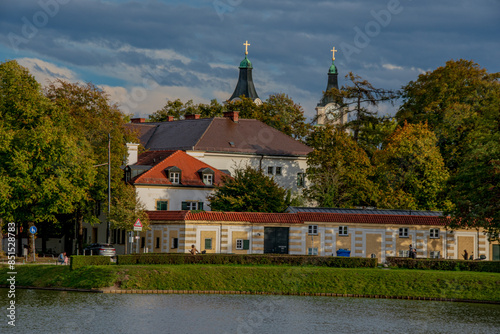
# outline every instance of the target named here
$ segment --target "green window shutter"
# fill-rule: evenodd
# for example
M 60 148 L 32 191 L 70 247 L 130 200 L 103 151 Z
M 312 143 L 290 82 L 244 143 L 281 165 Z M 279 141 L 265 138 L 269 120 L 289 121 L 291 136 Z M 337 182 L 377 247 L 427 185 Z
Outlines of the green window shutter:
M 161 210 L 161 202 L 159 201 L 158 200 L 156 204 L 158 205 L 157 206 L 156 210 Z
M 243 250 L 249 250 L 250 240 L 243 240 Z
M 203 210 L 203 202 L 198 202 L 198 210 Z
M 188 202 L 182 202 L 182 210 L 188 210 Z
M 205 238 L 205 249 L 212 249 L 212 240 L 211 238 L 207 238 L 206 240 Z

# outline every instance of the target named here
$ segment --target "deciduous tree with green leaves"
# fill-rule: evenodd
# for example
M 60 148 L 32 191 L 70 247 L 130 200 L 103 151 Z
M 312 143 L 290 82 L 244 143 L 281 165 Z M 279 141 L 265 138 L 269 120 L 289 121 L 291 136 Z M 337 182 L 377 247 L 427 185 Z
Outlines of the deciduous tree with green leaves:
M 72 132 L 67 126 L 69 118 L 63 113 L 48 99 L 43 94 L 41 88 L 29 71 L 13 60 L 0 64 L 0 147 L 0 182 L 5 184 L 4 190 L 0 191 L 0 215 L 4 220 L 16 222 L 26 230 L 29 225 L 48 221 L 57 224 L 57 215 L 74 212 L 79 202 L 86 199 L 89 186 L 95 179 L 95 172 L 92 167 L 94 161 L 88 153 L 88 145 Z
M 404 122 L 413 124 L 427 122 L 430 129 L 436 134 L 439 148 L 447 166 L 453 174 L 459 167 L 463 154 L 467 152 L 466 148 L 462 147 L 469 132 L 474 130 L 478 118 L 482 117 L 483 109 L 497 104 L 500 93 L 499 83 L 500 73 L 490 73 L 472 61 L 460 59 L 447 61 L 445 66 L 440 67 L 433 71 L 420 75 L 416 81 L 412 81 L 403 88 L 403 102 L 396 116 L 401 126 Z
M 83 221 L 93 224 L 101 223 L 98 216 L 99 212 L 96 208 L 103 207 L 107 213 L 108 191 L 108 170 L 107 166 L 108 158 L 108 136 L 111 135 L 111 192 L 112 200 L 127 201 L 132 200 L 119 197 L 123 195 L 130 196 L 127 192 L 113 191 L 121 188 L 123 181 L 123 160 L 127 153 L 125 143 L 130 142 L 139 142 L 132 134 L 126 131 L 124 124 L 129 120 L 115 105 L 111 104 L 107 95 L 100 89 L 91 83 L 83 84 L 71 83 L 59 80 L 48 87 L 46 94 L 52 101 L 67 117 L 68 121 L 65 127 L 88 145 L 87 150 L 89 155 L 94 159 L 95 163 L 91 168 L 96 174 L 95 180 L 89 186 L 86 195 L 78 204 L 78 208 L 74 212 L 74 217 L 78 223 L 78 246 L 81 252 L 83 245 Z
M 289 206 L 287 191 L 279 186 L 272 178 L 266 175 L 260 170 L 255 169 L 250 166 L 246 166 L 248 167 L 236 169 L 233 177 L 226 176 L 223 181 L 223 185 L 216 188 L 213 194 L 209 196 L 210 206 L 213 211 L 257 212 L 282 212 Z
M 304 192 L 307 197 L 323 207 L 337 207 L 350 208 L 358 206 L 372 206 L 374 202 L 374 196 L 375 186 L 370 179 L 373 172 L 369 157 L 363 149 L 359 147 L 352 137 L 344 131 L 332 125 L 316 127 L 307 140 L 307 144 L 315 150 L 308 155 L 307 164 L 307 177 L 309 181 L 309 186 Z
M 375 181 L 379 187 L 378 208 L 395 209 L 441 210 L 447 207 L 444 197 L 444 187 L 449 175 L 437 146 L 437 138 L 426 124 L 405 124 L 393 133 L 385 147 L 374 154 L 373 161 L 376 168 Z

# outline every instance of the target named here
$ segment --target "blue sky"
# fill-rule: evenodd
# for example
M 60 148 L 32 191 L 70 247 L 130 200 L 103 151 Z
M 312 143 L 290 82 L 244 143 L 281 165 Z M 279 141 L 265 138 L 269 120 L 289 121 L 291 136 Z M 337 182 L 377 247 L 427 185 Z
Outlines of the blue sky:
M 219 0 L 194 1 L 62 0 L 2 0 L 0 4 L 0 61 L 15 59 L 28 68 L 42 84 L 59 77 L 72 82 L 91 82 L 103 88 L 123 111 L 136 117 L 145 117 L 159 109 L 169 100 L 180 99 L 207 103 L 214 98 L 222 102 L 232 95 L 238 76 L 238 66 L 244 55 L 244 41 L 251 43 L 248 56 L 254 67 L 253 74 L 257 92 L 263 101 L 273 93 L 285 93 L 302 106 L 307 116 L 311 117 L 324 89 L 334 46 L 338 51 L 335 56 L 341 85 L 345 84 L 344 76 L 350 71 L 368 80 L 378 88 L 398 89 L 424 72 L 444 65 L 447 60 L 461 58 L 475 61 L 490 72 L 499 72 L 500 0 L 463 0 L 423 1 L 400 0 L 377 1 Z M 391 107 L 382 107 L 382 113 L 391 111 Z

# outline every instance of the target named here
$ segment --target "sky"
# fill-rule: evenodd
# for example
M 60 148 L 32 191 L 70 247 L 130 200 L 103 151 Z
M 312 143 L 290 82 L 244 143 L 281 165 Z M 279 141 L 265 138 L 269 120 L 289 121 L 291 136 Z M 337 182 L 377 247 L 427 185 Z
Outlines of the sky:
M 203 0 L 182 1 L 150 0 L 0 0 L 0 61 L 16 60 L 30 71 L 41 84 L 45 85 L 58 78 L 72 82 L 91 82 L 104 90 L 123 112 L 134 117 L 146 117 L 162 107 L 170 100 L 180 99 L 184 102 L 191 99 L 196 103 L 208 103 L 213 99 L 223 102 L 231 96 L 238 78 L 238 65 L 245 55 L 244 42 L 249 41 L 248 56 L 253 66 L 253 78 L 258 95 L 263 100 L 276 93 L 285 93 L 303 108 L 306 116 L 311 119 L 327 82 L 327 73 L 332 61 L 332 48 L 336 48 L 335 63 L 338 69 L 340 86 L 348 84 L 343 76 L 352 72 L 371 82 L 376 88 L 399 89 L 426 71 L 431 71 L 451 60 L 465 59 L 474 61 L 491 73 L 500 72 L 500 0 L 382 0 L 339 1 L 269 0 Z M 380 114 L 393 114 L 395 107 L 381 106 Z

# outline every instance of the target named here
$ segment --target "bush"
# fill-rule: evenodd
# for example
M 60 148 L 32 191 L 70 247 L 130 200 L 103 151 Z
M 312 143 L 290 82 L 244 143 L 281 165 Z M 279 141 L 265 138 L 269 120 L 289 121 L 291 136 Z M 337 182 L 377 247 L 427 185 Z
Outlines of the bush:
M 70 267 L 72 271 L 81 267 L 93 265 L 110 265 L 111 261 L 110 257 L 104 256 L 88 256 L 79 255 L 75 256 L 71 256 L 71 265 Z
M 364 268 L 369 267 L 374 269 L 377 265 L 377 259 L 349 257 L 332 257 L 293 255 L 259 254 L 242 255 L 234 254 L 204 254 L 194 256 L 190 254 L 162 253 L 150 253 L 146 254 L 117 255 L 117 265 L 146 264 L 229 264 L 252 265 L 280 265 L 303 266 L 321 266 L 341 268 Z
M 388 265 L 392 267 L 408 269 L 417 269 L 440 270 L 452 270 L 467 271 L 490 272 L 500 273 L 500 261 L 478 261 L 438 259 L 414 259 L 398 257 L 387 257 L 386 260 Z

